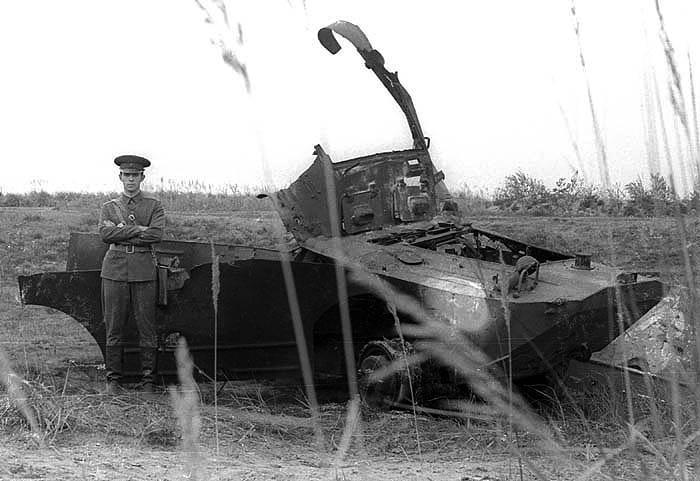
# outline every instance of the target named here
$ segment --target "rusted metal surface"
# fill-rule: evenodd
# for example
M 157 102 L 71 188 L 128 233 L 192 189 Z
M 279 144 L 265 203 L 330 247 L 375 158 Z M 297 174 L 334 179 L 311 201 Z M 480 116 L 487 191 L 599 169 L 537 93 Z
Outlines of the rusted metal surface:
M 593 359 L 587 362 L 571 361 L 565 380 L 565 384 L 579 395 L 592 401 L 593 406 L 599 406 L 602 399 L 606 404 L 612 406 L 632 403 L 635 417 L 640 420 L 646 417 L 643 413 L 653 413 L 655 409 L 669 409 L 674 405 L 678 406 L 679 401 L 693 399 L 695 383 L 688 383 L 677 377 L 665 375 L 656 374 L 647 370 L 630 367 L 613 365 Z M 658 415 L 651 414 L 646 421 L 658 422 Z
M 414 150 L 390 152 L 334 164 L 319 145 L 315 149 L 316 158 L 312 165 L 289 187 L 276 193 L 276 204 L 286 227 L 300 242 L 318 236 L 331 236 L 334 228 L 346 235 L 351 235 L 394 226 L 398 223 L 428 221 L 438 213 L 439 201 L 436 191 L 436 175 L 427 151 Z M 340 210 L 339 225 L 331 226 L 327 180 L 334 183 L 337 196 L 336 202 Z
M 619 271 L 609 266 L 597 265 L 590 272 L 574 269 L 574 260 L 550 261 L 541 264 L 538 284 L 515 295 L 511 292 L 506 298 L 506 307 L 511 317 L 510 334 L 507 329 L 502 297 L 493 278 L 506 269 L 500 263 L 449 254 L 399 243 L 391 245 L 375 245 L 357 236 L 343 239 L 343 261 L 383 278 L 403 292 L 408 292 L 419 298 L 424 309 L 437 314 L 446 322 L 466 335 L 493 359 L 513 357 L 513 378 L 522 378 L 546 372 L 549 366 L 558 365 L 586 350 L 589 354 L 602 348 L 621 332 L 616 316 L 621 305 L 624 310 L 624 328 L 657 303 L 662 295 L 662 287 L 658 280 L 650 278 L 618 290 L 609 283 Z M 306 248 L 329 257 L 339 256 L 333 239 L 315 239 L 304 244 Z M 400 259 L 408 254 L 423 260 L 419 263 L 407 264 Z M 463 252 L 473 252 L 473 246 Z
M 692 375 L 692 348 L 688 349 L 686 320 L 680 305 L 681 292 L 677 291 L 666 296 L 655 306 L 647 312 L 632 326 L 599 352 L 594 353 L 592 360 L 604 364 L 620 368 L 631 367 L 639 371 L 669 379 L 676 379 L 682 382 L 690 382 Z
M 317 384 L 341 381 L 345 373 L 335 266 L 342 266 L 347 286 L 355 359 L 374 349 L 363 369 L 382 364 L 380 353 L 390 361 L 395 358 L 399 325 L 420 325 L 423 316 L 442 322 L 463 340 L 464 349 L 478 349 L 486 355 L 483 366 L 497 366 L 517 380 L 559 369 L 573 359 L 584 359 L 603 347 L 657 303 L 663 294 L 659 279 L 578 260 L 571 254 L 534 246 L 462 221 L 431 158 L 411 99 L 395 73 L 386 71 L 383 58 L 357 27 L 344 21 L 320 30 L 318 39 L 333 53 L 339 50 L 333 32 L 349 39 L 404 112 L 414 141 L 411 149 L 379 153 L 334 163 L 320 146 L 316 146 L 314 163 L 291 185 L 273 195 L 282 222 L 301 246 L 289 254 L 308 349 Z M 157 249 L 178 255 L 177 263 L 187 274 L 158 307 L 159 369 L 162 375 L 175 371 L 171 352 L 179 336 L 186 337 L 197 365 L 205 375 L 213 376 L 214 350 L 218 353 L 218 367 L 226 377 L 275 377 L 297 382 L 301 375 L 279 251 L 242 246 L 215 245 L 215 253 L 221 258 L 218 316 L 215 322 L 211 291 L 211 245 L 203 243 L 166 240 Z M 99 287 L 99 267 L 106 248 L 95 234 L 72 234 L 68 256 L 68 272 L 19 277 L 23 302 L 46 305 L 64 311 L 79 321 L 104 349 Z M 376 287 L 376 280 L 420 307 L 420 314 L 399 304 L 395 313 Z M 125 354 L 127 370 L 137 371 L 137 346 L 129 345 Z M 406 395 L 393 392 L 392 403 Z M 436 370 L 430 369 L 423 372 L 423 380 Z M 338 205 L 337 216 L 328 209 Z M 442 379 L 460 382 L 452 375 Z M 215 327 L 219 344 L 214 346 Z

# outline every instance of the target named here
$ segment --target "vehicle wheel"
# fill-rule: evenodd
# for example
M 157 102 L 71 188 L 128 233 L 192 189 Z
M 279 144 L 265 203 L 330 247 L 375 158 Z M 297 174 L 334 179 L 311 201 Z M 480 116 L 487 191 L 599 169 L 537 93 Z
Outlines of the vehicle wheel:
M 365 345 L 360 354 L 358 361 L 358 386 L 361 398 L 365 404 L 373 408 L 390 407 L 405 401 L 410 401 L 409 382 L 409 375 L 404 365 L 389 371 L 391 363 L 401 358 L 403 354 L 400 341 L 372 341 Z M 415 380 L 416 376 L 414 376 L 414 384 L 417 384 Z M 385 375 L 381 374 L 386 371 Z

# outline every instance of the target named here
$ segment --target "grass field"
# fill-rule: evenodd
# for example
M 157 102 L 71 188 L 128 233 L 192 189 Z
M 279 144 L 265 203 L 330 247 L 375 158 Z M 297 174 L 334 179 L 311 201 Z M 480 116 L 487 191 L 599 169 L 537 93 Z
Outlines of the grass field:
M 681 479 L 679 469 L 686 464 L 675 447 L 672 422 L 650 443 L 632 440 L 624 406 L 611 406 L 604 390 L 588 395 L 585 420 L 575 408 L 561 401 L 536 412 L 559 446 L 554 450 L 534 433 L 518 429 L 512 437 L 507 418 L 496 418 L 485 421 L 397 411 L 383 412 L 363 410 L 359 429 L 349 442 L 346 438 L 347 411 L 345 404 L 330 403 L 320 406 L 321 439 L 313 430 L 304 393 L 267 384 L 237 382 L 224 387 L 214 408 L 212 384 L 200 384 L 187 418 L 202 423 L 192 438 L 192 426 L 183 425 L 175 404 L 165 394 L 159 402 L 146 402 L 133 394 L 108 399 L 97 394 L 103 375 L 99 350 L 87 333 L 64 315 L 42 307 L 19 305 L 16 275 L 64 269 L 68 236 L 71 231 L 96 231 L 98 209 L 0 208 L 0 335 L 2 350 L 27 397 L 24 404 L 37 415 L 39 430 L 33 434 L 17 403 L 11 403 L 6 386 L 0 396 L 0 479 L 444 479 L 467 480 L 535 479 L 542 474 L 553 479 L 638 479 L 645 474 L 651 479 Z M 668 282 L 680 282 L 683 265 L 679 226 L 675 218 L 641 219 L 595 217 L 573 218 L 517 217 L 472 218 L 474 224 L 566 252 L 590 252 L 595 260 L 641 270 L 659 271 Z M 266 246 L 291 242 L 276 214 L 270 211 L 239 211 L 231 213 L 168 213 L 167 237 Z M 689 253 L 695 252 L 697 221 L 686 219 Z M 648 435 L 648 422 L 637 427 Z

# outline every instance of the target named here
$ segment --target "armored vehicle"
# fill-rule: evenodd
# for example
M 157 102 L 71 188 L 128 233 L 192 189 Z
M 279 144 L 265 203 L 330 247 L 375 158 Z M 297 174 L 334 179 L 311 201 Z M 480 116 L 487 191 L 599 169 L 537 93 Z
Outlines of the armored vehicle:
M 569 254 L 532 245 L 464 222 L 429 154 L 430 141 L 424 135 L 410 96 L 357 26 L 340 21 L 318 31 L 320 43 L 333 54 L 341 50 L 335 34 L 350 41 L 405 114 L 414 144 L 409 149 L 379 153 L 334 163 L 320 145 L 315 147 L 315 161 L 290 187 L 269 195 L 288 231 L 296 238 L 297 246 L 288 250 L 167 240 L 157 246 L 161 274 L 157 325 L 160 341 L 157 370 L 164 376 L 176 374 L 172 352 L 178 339 L 185 336 L 197 367 L 205 377 L 234 378 L 271 378 L 299 382 L 307 352 L 316 385 L 341 382 L 355 364 L 364 395 L 390 402 L 405 400 L 410 374 L 388 382 L 376 381 L 372 374 L 400 358 L 402 354 L 420 352 L 420 329 L 409 329 L 432 323 L 447 326 L 466 348 L 482 352 L 483 368 L 504 372 L 516 381 L 558 370 L 572 359 L 586 359 L 661 300 L 662 284 L 655 278 L 591 262 L 590 256 Z M 67 270 L 19 277 L 22 302 L 53 307 L 68 314 L 84 326 L 104 352 L 105 331 L 101 313 L 99 268 L 107 247 L 96 234 L 74 233 L 70 237 Z M 422 382 L 436 381 L 459 384 L 461 376 L 446 368 L 423 371 Z M 138 374 L 138 345 L 124 347 L 124 364 L 127 372 Z M 218 296 L 212 295 L 212 275 L 218 276 Z

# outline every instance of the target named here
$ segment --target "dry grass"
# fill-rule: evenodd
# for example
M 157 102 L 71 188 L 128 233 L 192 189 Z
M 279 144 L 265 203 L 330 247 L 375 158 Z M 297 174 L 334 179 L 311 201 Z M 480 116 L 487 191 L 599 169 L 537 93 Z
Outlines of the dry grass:
M 123 438 L 136 445 L 175 448 L 179 446 L 187 453 L 196 453 L 201 443 L 214 448 L 217 424 L 223 444 L 246 441 L 248 446 L 290 442 L 314 449 L 314 426 L 307 407 L 294 398 L 300 392 L 269 384 L 240 382 L 224 387 L 219 397 L 218 420 L 212 400 L 214 390 L 212 385 L 197 385 L 187 373 L 188 361 L 182 360 L 181 384 L 169 388 L 170 396 L 163 393 L 154 400 L 133 392 L 115 396 L 104 396 L 95 391 L 96 383 L 79 391 L 65 392 L 55 390 L 38 376 L 35 380 L 21 380 L 25 402 L 36 421 L 37 432 L 42 442 L 58 445 L 85 434 Z M 493 442 L 492 434 L 500 429 L 496 423 L 419 415 L 417 421 L 426 453 L 448 458 L 455 451 L 469 447 L 499 450 L 504 447 L 499 441 Z M 415 455 L 418 448 L 413 435 L 415 418 L 400 411 L 389 412 L 365 410 L 363 416 L 367 421 L 361 433 L 349 448 L 351 452 L 364 452 L 373 455 L 392 453 Z M 325 441 L 324 450 L 333 451 L 339 447 L 346 425 L 345 408 L 343 404 L 328 403 L 321 406 L 319 419 Z M 0 398 L 0 430 L 20 436 L 32 434 L 27 417 L 7 395 Z M 188 356 L 185 349 L 180 355 Z
M 318 468 L 331 469 L 329 454 L 342 449 L 347 430 L 346 406 L 342 404 L 325 404 L 320 406 L 318 419 L 324 440 L 323 447 L 315 444 L 314 426 L 306 406 L 293 400 L 293 392 L 285 399 L 280 399 L 280 389 L 272 385 L 241 383 L 226 387 L 220 396 L 217 416 L 207 400 L 212 398 L 212 386 L 202 385 L 201 390 L 179 387 L 179 395 L 189 397 L 186 408 L 176 402 L 172 405 L 164 395 L 156 402 L 146 402 L 136 394 L 106 397 L 91 393 L 63 395 L 35 380 L 27 383 L 27 401 L 39 421 L 41 439 L 44 443 L 62 448 L 84 438 L 103 439 L 144 450 L 182 451 L 189 460 L 184 465 L 205 472 L 211 461 L 196 457 L 198 452 L 213 452 L 219 444 L 222 454 L 266 451 L 283 453 L 291 450 Z M 672 435 L 654 436 L 646 420 L 635 425 L 635 436 L 631 439 L 623 421 L 624 415 L 610 417 L 611 412 L 624 407 L 612 408 L 606 395 L 584 400 L 589 408 L 585 422 L 564 406 L 562 418 L 543 421 L 560 447 L 554 458 L 550 447 L 542 444 L 540 436 L 523 429 L 509 431 L 507 416 L 495 417 L 486 421 L 473 418 L 422 414 L 415 416 L 406 411 L 379 411 L 362 409 L 362 428 L 350 437 L 345 459 L 385 459 L 389 457 L 416 461 L 420 455 L 425 463 L 449 463 L 457 459 L 482 460 L 486 463 L 496 457 L 508 456 L 515 448 L 520 455 L 538 464 L 543 472 L 552 474 L 563 467 L 585 469 L 607 459 L 605 466 L 600 465 L 594 479 L 608 479 L 635 473 L 633 459 L 642 459 L 656 475 L 651 479 L 671 479 L 677 458 Z M 25 439 L 35 445 L 37 438 L 31 435 L 25 417 L 12 406 L 1 404 L 4 433 L 11 433 L 15 443 Z M 555 409 L 538 411 L 543 415 L 555 413 Z M 632 446 L 636 446 L 640 453 L 632 456 Z M 418 441 L 415 435 L 416 429 L 421 434 Z

